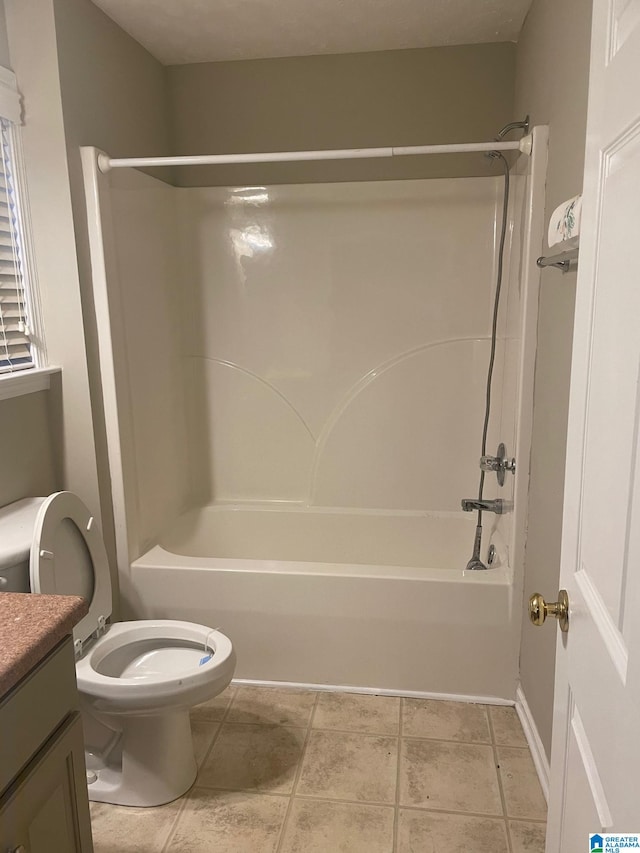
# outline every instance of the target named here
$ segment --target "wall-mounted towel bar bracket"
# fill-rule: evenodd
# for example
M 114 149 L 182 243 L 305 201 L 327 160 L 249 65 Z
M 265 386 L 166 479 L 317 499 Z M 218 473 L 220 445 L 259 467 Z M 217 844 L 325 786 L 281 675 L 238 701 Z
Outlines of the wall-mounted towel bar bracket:
M 568 251 L 549 256 L 542 256 L 537 259 L 537 264 L 539 268 L 553 267 L 559 269 L 564 273 L 568 272 L 573 264 L 577 263 L 578 259 L 578 248 Z

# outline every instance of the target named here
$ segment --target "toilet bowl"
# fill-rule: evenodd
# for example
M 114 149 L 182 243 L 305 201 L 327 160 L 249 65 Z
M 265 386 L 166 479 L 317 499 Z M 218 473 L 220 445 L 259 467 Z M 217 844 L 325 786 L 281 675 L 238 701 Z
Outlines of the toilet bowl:
M 118 623 L 108 626 L 104 634 L 89 645 L 75 667 L 85 725 L 87 775 L 90 799 L 125 805 L 149 806 L 162 804 L 177 798 L 193 784 L 197 770 L 193 750 L 189 713 L 190 708 L 215 696 L 227 686 L 233 674 L 235 659 L 231 643 L 224 635 L 205 626 L 173 620 L 150 620 Z
M 108 561 L 102 538 L 89 510 L 75 494 L 61 491 L 45 499 L 18 508 L 24 531 L 30 535 L 29 575 L 31 592 L 82 595 L 89 604 L 88 613 L 74 629 L 77 680 L 85 735 L 85 750 L 89 799 L 128 806 L 157 806 L 178 798 L 194 783 L 196 771 L 188 709 L 217 695 L 230 683 L 236 665 L 232 642 L 217 630 L 199 624 L 170 620 L 143 620 L 109 624 L 112 602 Z M 16 577 L 16 544 L 13 540 L 11 558 L 4 560 L 0 544 L 0 563 L 11 577 Z M 3 509 L 0 524 L 11 523 L 10 508 Z M 29 519 L 36 513 L 31 531 L 24 517 L 28 509 Z
M 87 705 L 99 713 L 146 715 L 160 711 L 169 706 L 188 709 L 215 696 L 228 685 L 234 662 L 233 650 L 229 639 L 219 632 L 203 625 L 172 620 L 144 620 L 111 624 L 102 636 L 89 646 L 76 665 L 77 684 Z

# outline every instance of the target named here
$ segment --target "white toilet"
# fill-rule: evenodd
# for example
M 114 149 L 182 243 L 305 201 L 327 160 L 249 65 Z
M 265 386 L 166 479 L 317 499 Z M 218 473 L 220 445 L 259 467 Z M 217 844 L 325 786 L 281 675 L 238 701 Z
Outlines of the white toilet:
M 195 781 L 196 771 L 189 717 L 189 707 L 215 697 L 230 683 L 235 667 L 235 655 L 230 640 L 220 632 L 203 625 L 173 620 L 144 620 L 109 624 L 112 602 L 109 569 L 104 543 L 89 510 L 75 494 L 61 491 L 46 498 L 29 498 L 0 509 L 0 591 L 82 595 L 89 603 L 89 612 L 74 629 L 77 680 L 83 717 L 89 799 L 130 806 L 156 806 L 180 797 Z

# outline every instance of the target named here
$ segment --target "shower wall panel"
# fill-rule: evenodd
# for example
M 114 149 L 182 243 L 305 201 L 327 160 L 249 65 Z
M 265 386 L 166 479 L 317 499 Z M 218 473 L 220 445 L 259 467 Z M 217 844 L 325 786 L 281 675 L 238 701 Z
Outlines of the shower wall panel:
M 176 189 L 180 229 L 179 283 L 184 305 L 184 341 L 189 404 L 189 454 L 193 500 L 198 503 L 217 501 L 290 501 L 328 506 L 458 511 L 461 497 L 475 494 L 494 283 L 495 204 L 501 201 L 501 178 L 485 178 L 233 188 Z
M 188 503 L 187 448 L 183 348 L 181 332 L 182 303 L 187 282 L 178 265 L 175 189 L 157 179 L 133 170 L 113 170 L 108 177 L 114 255 L 113 274 L 107 278 L 112 308 L 112 328 L 117 324 L 113 343 L 125 349 L 118 360 L 122 368 L 117 378 L 118 400 L 130 550 L 134 558 L 156 540 Z
M 526 513 L 531 429 L 532 425 L 533 370 L 535 356 L 539 271 L 535 264 L 541 242 L 541 220 L 537 216 L 544 190 L 544 174 L 546 166 L 546 128 L 535 128 L 537 150 L 534 157 L 520 156 L 510 168 L 510 194 L 505 259 L 499 317 L 491 417 L 488 434 L 487 453 L 494 455 L 500 441 L 505 443 L 508 458 L 516 457 L 517 477 L 507 472 L 503 488 L 499 487 L 496 476 L 490 473 L 485 480 L 484 496 L 488 498 L 500 498 L 512 505 L 513 510 L 501 515 L 484 515 L 485 543 L 492 541 L 498 548 L 499 560 L 519 569 L 523 566 L 526 535 Z
M 527 168 L 529 158 L 520 157 L 510 170 L 509 204 L 501 292 L 497 328 L 496 355 L 492 386 L 491 409 L 486 448 L 487 454 L 494 455 L 500 442 L 504 443 L 509 457 L 515 456 L 518 433 L 518 397 L 521 379 L 522 335 L 522 253 L 526 198 L 526 176 L 520 172 Z M 500 540 L 500 549 L 505 561 L 510 559 L 513 540 L 512 511 L 501 515 L 484 514 L 483 523 L 486 531 L 485 542 Z M 501 488 L 494 473 L 488 473 L 484 483 L 484 498 L 498 498 L 513 503 L 515 481 L 512 474 L 507 473 L 504 484 Z M 502 201 L 503 179 L 499 178 L 499 208 Z M 498 212 L 498 229 L 502 213 Z M 478 439 L 478 454 L 480 451 L 480 433 Z M 469 464 L 477 464 L 476 457 Z
M 522 381 L 523 309 L 523 259 L 522 254 L 525 235 L 523 229 L 526 221 L 527 177 L 522 170 L 530 167 L 529 158 L 520 158 L 511 170 L 510 181 L 509 229 L 505 254 L 503 285 L 498 327 L 497 366 L 494 383 L 495 397 L 487 445 L 487 454 L 495 454 L 499 443 L 504 442 L 509 459 L 516 456 L 520 425 L 518 419 L 518 398 Z M 514 512 L 484 519 L 501 538 L 506 556 L 511 565 L 514 533 L 513 525 Z M 487 497 L 500 498 L 511 503 L 515 502 L 515 477 L 507 472 L 503 487 L 499 487 L 497 479 L 494 475 L 489 475 L 486 481 L 485 493 Z M 520 458 L 515 464 L 521 463 L 526 474 L 528 460 Z

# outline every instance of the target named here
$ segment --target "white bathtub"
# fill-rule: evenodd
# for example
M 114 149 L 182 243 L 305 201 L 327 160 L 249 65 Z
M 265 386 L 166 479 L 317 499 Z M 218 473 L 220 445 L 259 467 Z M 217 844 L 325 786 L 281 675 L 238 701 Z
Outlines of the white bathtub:
M 387 692 L 509 700 L 515 697 L 518 643 L 514 633 L 512 572 L 504 564 L 485 572 L 464 572 L 472 547 L 475 517 L 459 514 L 415 513 L 217 505 L 191 511 L 180 518 L 155 546 L 132 564 L 129 585 L 121 591 L 136 615 L 142 618 L 180 618 L 219 627 L 232 639 L 238 655 L 237 678 L 251 680 L 349 687 Z

